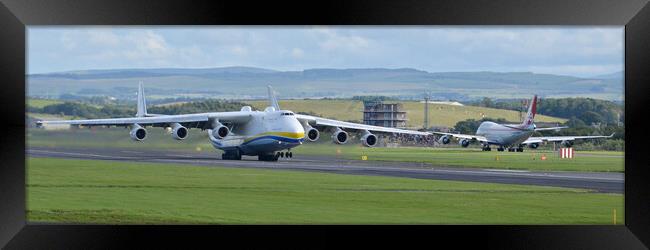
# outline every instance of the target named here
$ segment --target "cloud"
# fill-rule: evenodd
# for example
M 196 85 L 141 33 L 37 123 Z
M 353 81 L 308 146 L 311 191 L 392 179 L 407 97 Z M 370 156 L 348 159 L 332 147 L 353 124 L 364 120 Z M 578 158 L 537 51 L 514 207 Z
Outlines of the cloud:
M 123 54 L 129 59 L 160 59 L 171 56 L 174 50 L 169 47 L 163 37 L 149 30 L 142 32 L 131 32 L 123 38 L 128 42 L 129 48 L 126 48 Z
M 298 58 L 298 59 L 303 57 L 304 55 L 304 51 L 302 49 L 298 48 L 293 48 L 291 51 L 291 56 L 294 58 Z
M 185 67 L 253 66 L 282 70 L 297 70 L 326 67 L 345 68 L 358 68 L 381 67 L 397 68 L 410 67 L 434 72 L 447 71 L 478 71 L 489 70 L 510 71 L 538 71 L 573 75 L 594 72 L 600 74 L 623 65 L 623 27 L 487 26 L 427 26 L 383 27 L 277 27 L 204 26 L 200 27 L 130 28 L 81 27 L 63 28 L 28 28 L 29 58 L 29 71 L 44 72 L 98 68 L 156 67 L 160 66 Z
M 90 30 L 86 32 L 89 36 L 88 40 L 92 43 L 97 45 L 106 46 L 118 46 L 120 42 L 120 38 L 110 30 Z
M 339 32 L 326 28 L 319 28 L 313 30 L 316 35 L 320 41 L 318 44 L 321 49 L 328 51 L 339 50 L 343 50 L 347 52 L 355 52 L 369 48 L 370 44 L 370 40 L 361 36 L 349 34 L 340 34 Z

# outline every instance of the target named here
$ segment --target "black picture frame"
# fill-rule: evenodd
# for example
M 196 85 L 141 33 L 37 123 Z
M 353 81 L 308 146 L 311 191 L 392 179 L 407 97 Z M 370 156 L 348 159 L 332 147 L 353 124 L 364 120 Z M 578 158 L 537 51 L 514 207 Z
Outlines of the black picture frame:
M 420 244 L 435 247 L 450 243 L 460 247 L 470 245 L 493 248 L 643 249 L 650 245 L 650 207 L 648 165 L 648 134 L 644 115 L 650 99 L 646 96 L 650 91 L 650 10 L 647 0 L 621 1 L 597 0 L 589 1 L 567 0 L 522 1 L 518 0 L 394 1 L 328 1 L 314 2 L 183 1 L 13 0 L 0 0 L 0 74 L 3 129 L 0 150 L 2 161 L 0 169 L 0 245 L 10 249 L 41 248 L 123 248 L 155 244 L 170 247 L 173 242 L 184 246 L 188 244 L 207 243 L 216 248 L 226 241 L 244 246 L 252 244 L 289 244 L 307 240 L 305 247 L 323 247 L 332 241 L 353 240 L 359 246 Z M 183 25 L 187 24 L 253 25 L 312 25 L 606 25 L 625 25 L 625 225 L 563 226 L 514 225 L 510 226 L 274 226 L 127 226 L 103 225 L 39 225 L 25 222 L 25 109 L 26 25 Z

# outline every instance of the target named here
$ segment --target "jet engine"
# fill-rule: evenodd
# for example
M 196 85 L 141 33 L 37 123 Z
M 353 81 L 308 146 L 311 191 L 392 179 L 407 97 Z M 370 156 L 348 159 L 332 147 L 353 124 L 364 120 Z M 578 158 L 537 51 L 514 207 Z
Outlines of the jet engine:
M 183 140 L 186 138 L 187 138 L 188 133 L 188 129 L 178 123 L 174 123 L 173 125 L 172 123 L 172 137 L 177 140 Z
M 137 124 L 134 124 L 132 129 L 130 132 L 130 137 L 135 141 L 143 141 L 146 137 L 147 132 L 146 129 Z
M 461 145 L 463 147 L 468 147 L 470 143 L 470 141 L 466 139 L 463 139 L 459 141 L 459 145 Z
M 361 139 L 363 145 L 367 147 L 372 147 L 376 145 L 378 140 L 377 141 L 377 136 L 373 134 L 366 130 L 366 131 L 363 132 Z
M 573 145 L 573 141 L 569 141 L 565 140 L 561 142 L 561 145 L 565 147 L 572 147 Z
M 221 139 L 227 136 L 230 132 L 228 128 L 219 122 L 218 121 L 214 121 L 213 123 L 213 127 L 212 134 L 215 138 Z
M 337 129 L 332 135 L 332 139 L 334 143 L 340 144 L 344 144 L 347 142 L 348 138 L 349 137 L 347 132 L 344 131 L 339 128 L 337 128 Z
M 535 149 L 539 147 L 539 143 L 532 143 L 528 145 L 529 147 L 530 148 Z
M 317 141 L 319 138 L 320 134 L 318 130 L 312 127 L 307 124 L 305 127 L 306 135 L 305 133 L 305 138 L 310 141 Z
M 451 140 L 449 136 L 442 136 L 439 140 L 440 143 L 444 144 L 448 144 L 452 141 Z

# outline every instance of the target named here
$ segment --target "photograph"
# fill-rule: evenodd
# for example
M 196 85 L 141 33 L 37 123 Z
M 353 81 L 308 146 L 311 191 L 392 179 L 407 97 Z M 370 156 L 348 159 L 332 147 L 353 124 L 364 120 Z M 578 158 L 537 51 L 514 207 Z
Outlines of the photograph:
M 408 25 L 379 26 L 365 25 L 172 25 L 132 26 L 110 25 L 30 25 L 25 27 L 25 164 L 26 222 L 39 224 L 208 225 L 625 225 L 625 26 L 603 25 Z

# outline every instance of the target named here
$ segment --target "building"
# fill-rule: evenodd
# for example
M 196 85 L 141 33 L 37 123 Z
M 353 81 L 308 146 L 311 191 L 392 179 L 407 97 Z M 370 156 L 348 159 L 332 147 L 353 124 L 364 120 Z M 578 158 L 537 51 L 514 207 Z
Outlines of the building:
M 405 111 L 402 111 L 402 103 L 384 103 L 380 101 L 364 101 L 363 119 L 363 123 L 369 125 L 388 127 L 401 128 L 406 127 L 406 122 L 407 120 Z

